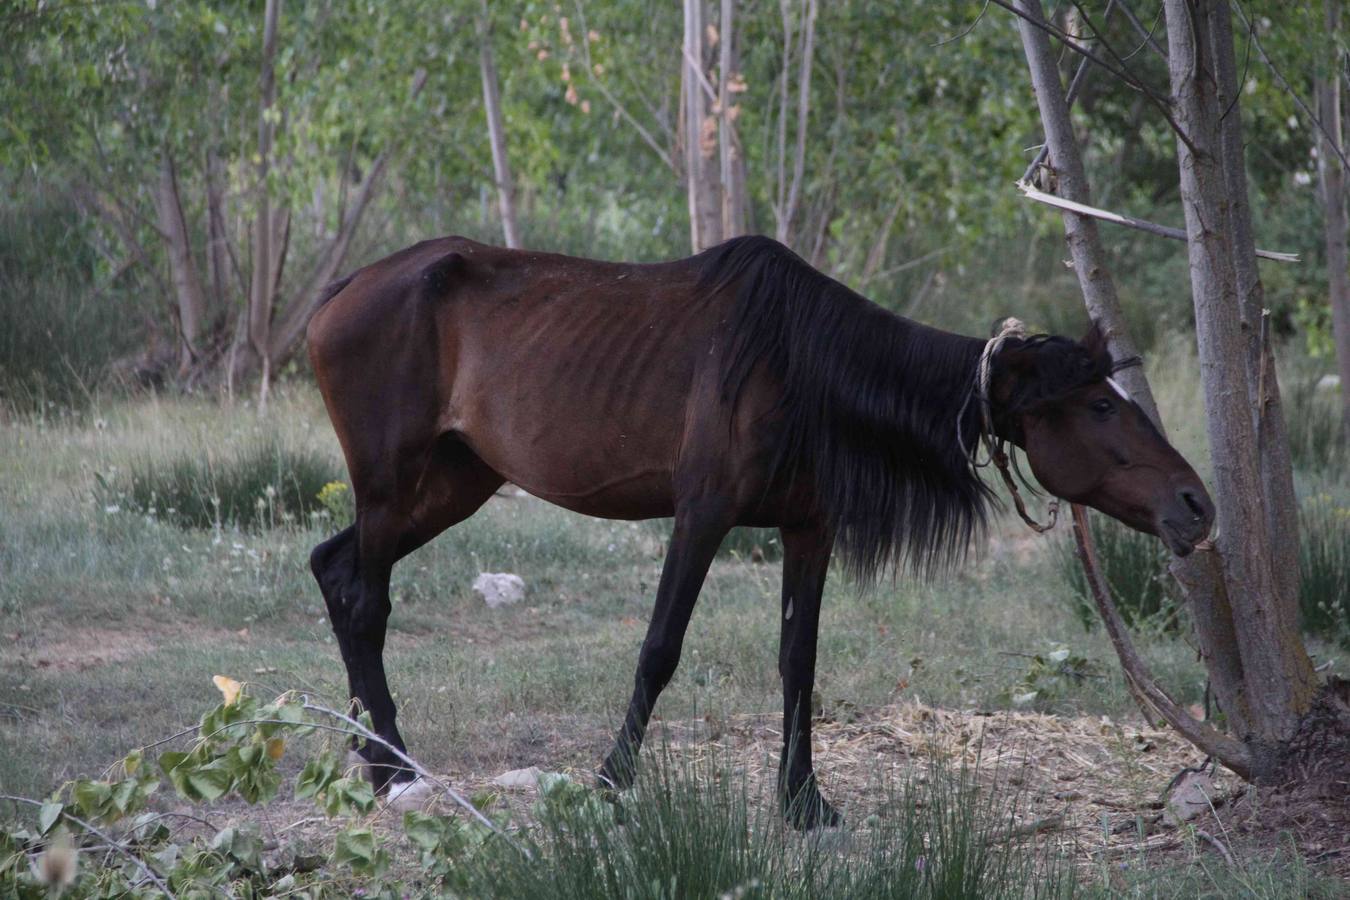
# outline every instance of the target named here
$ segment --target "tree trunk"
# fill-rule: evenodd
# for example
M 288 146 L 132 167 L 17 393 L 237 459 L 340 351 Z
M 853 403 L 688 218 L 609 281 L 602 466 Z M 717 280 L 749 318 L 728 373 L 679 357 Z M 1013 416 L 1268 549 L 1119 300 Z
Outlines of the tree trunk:
M 230 271 L 228 237 L 226 232 L 223 165 L 214 148 L 208 148 L 206 156 L 207 242 L 207 259 L 212 301 L 218 311 L 226 308 L 229 292 Z
M 1316 78 L 1316 102 L 1323 127 L 1318 136 L 1318 169 L 1324 212 L 1324 230 L 1335 349 L 1341 388 L 1342 421 L 1347 441 L 1350 441 L 1350 276 L 1347 272 L 1347 255 L 1345 173 L 1337 151 L 1343 144 L 1340 79 L 1343 68 L 1343 58 L 1338 44 L 1334 44 L 1333 55 L 1325 72 Z M 1340 0 L 1324 0 L 1326 38 L 1332 41 L 1339 32 Z
M 1250 718 L 1250 733 L 1242 736 L 1253 750 L 1255 775 L 1268 777 L 1279 763 L 1281 745 L 1292 738 L 1312 703 L 1316 679 L 1289 603 L 1279 595 L 1280 582 L 1271 571 L 1273 550 L 1256 451 L 1256 435 L 1248 402 L 1247 349 L 1240 327 L 1237 276 L 1233 262 L 1231 209 L 1226 199 L 1215 54 L 1212 25 L 1216 0 L 1165 0 L 1174 115 L 1187 140 L 1177 140 L 1199 353 L 1206 401 L 1206 421 L 1214 470 L 1218 528 L 1216 552 L 1220 555 Z M 1206 654 L 1231 654 L 1231 647 L 1201 645 Z
M 507 247 L 517 249 L 520 245 L 514 186 L 510 168 L 500 104 L 498 76 L 494 58 L 488 8 L 485 1 L 481 8 L 478 24 L 481 75 L 485 108 L 504 240 Z
M 718 168 L 714 161 L 717 150 L 717 122 L 707 115 L 708 82 L 704 70 L 704 39 L 703 0 L 684 0 L 683 80 L 684 84 L 684 140 L 691 246 L 695 253 L 722 241 L 722 223 Z
M 248 331 L 250 345 L 263 370 L 259 396 L 260 408 L 265 406 L 270 386 L 270 333 L 276 270 L 273 255 L 276 238 L 274 231 L 275 220 L 268 185 L 275 128 L 273 109 L 275 98 L 275 78 L 274 67 L 281 0 L 266 0 L 259 90 L 258 143 L 258 200 L 254 226 L 251 288 L 248 299 Z
M 793 222 L 800 199 L 805 172 L 805 156 L 810 110 L 810 96 L 815 40 L 815 25 L 818 11 L 817 0 L 803 0 L 803 19 L 797 89 L 796 134 L 793 158 L 792 175 L 778 213 L 776 237 L 780 242 L 791 244 L 793 235 Z M 785 24 L 785 55 L 787 51 L 786 38 L 790 31 L 787 21 L 789 12 L 785 1 L 782 5 Z M 780 140 L 786 124 L 780 122 Z M 787 78 L 787 64 L 785 59 L 784 82 Z M 786 106 L 784 102 L 782 113 L 786 116 Z M 780 159 L 780 180 L 782 166 Z
M 722 239 L 729 239 L 746 233 L 746 209 L 745 168 L 735 123 L 740 108 L 729 88 L 736 70 L 737 58 L 734 40 L 734 22 L 735 0 L 721 0 L 721 28 L 719 50 L 718 114 L 720 179 L 722 186 Z
M 1246 344 L 1246 369 L 1250 411 L 1252 416 L 1272 555 L 1271 568 L 1277 583 L 1277 596 L 1289 606 L 1283 614 L 1298 622 L 1299 560 L 1298 508 L 1293 476 L 1293 466 L 1284 419 L 1264 292 L 1258 266 L 1246 175 L 1237 68 L 1230 11 L 1227 3 L 1219 3 L 1211 20 L 1210 42 L 1214 48 L 1219 108 L 1226 111 L 1220 124 L 1221 158 L 1226 196 L 1230 206 L 1233 262 Z
M 199 350 L 198 343 L 207 308 L 206 298 L 193 256 L 189 234 L 183 214 L 175 167 L 169 151 L 166 147 L 161 155 L 160 176 L 155 195 L 160 230 L 166 245 L 176 300 L 180 338 L 179 376 L 186 374 L 196 360 Z
M 1050 165 L 1054 173 L 1058 196 L 1090 206 L 1091 197 L 1057 64 L 1046 33 L 1020 17 L 1018 24 L 1045 133 Z M 1064 210 L 1062 217 L 1068 246 L 1089 316 L 1102 327 L 1114 359 L 1121 360 L 1137 357 L 1139 352 L 1128 334 L 1095 219 Z M 1161 430 L 1162 425 L 1151 390 L 1141 367 L 1128 367 L 1118 372 L 1118 379 Z M 1045 21 L 1040 0 L 1018 0 L 1017 5 L 1021 12 L 1039 22 Z
M 1172 571 L 1185 590 L 1193 622 L 1212 685 L 1234 733 L 1242 737 L 1247 731 L 1248 718 L 1243 674 L 1237 652 L 1237 640 L 1221 570 L 1213 554 L 1200 552 L 1174 562 Z M 1045 33 L 1027 20 L 1019 18 L 1019 27 L 1046 135 L 1046 150 L 1060 197 L 1089 205 L 1089 187 L 1054 55 Z M 1108 336 L 1114 358 L 1130 358 L 1137 353 L 1127 330 L 1095 221 L 1066 210 L 1062 215 L 1073 262 L 1088 311 Z M 1142 367 L 1130 367 L 1117 374 L 1121 381 L 1162 432 L 1166 433 Z M 1039 0 L 1019 0 L 1018 9 L 1037 22 L 1045 21 Z M 1232 766 L 1237 760 L 1225 759 Z

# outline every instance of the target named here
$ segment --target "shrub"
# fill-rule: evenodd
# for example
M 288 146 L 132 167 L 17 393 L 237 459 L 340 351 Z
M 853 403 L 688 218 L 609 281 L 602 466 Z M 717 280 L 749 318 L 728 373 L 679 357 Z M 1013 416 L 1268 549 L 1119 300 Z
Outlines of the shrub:
M 0 202 L 0 401 L 13 408 L 26 411 L 48 410 L 52 407 L 83 407 L 104 375 L 110 361 L 132 349 L 137 337 L 138 308 L 143 291 L 133 283 L 142 274 L 133 270 L 115 280 L 80 229 L 78 212 L 69 201 L 46 195 L 39 188 L 21 201 Z
M 314 516 L 329 517 L 338 469 L 328 458 L 314 451 L 291 448 L 274 438 L 221 459 L 208 452 L 162 464 L 148 464 L 133 467 L 127 480 L 112 483 L 100 476 L 96 495 L 99 503 L 157 517 L 183 528 L 211 528 L 218 525 L 260 530 L 288 523 L 303 522 Z
M 1300 516 L 1300 604 L 1302 624 L 1305 630 L 1338 640 L 1350 647 L 1350 503 L 1336 503 L 1330 495 L 1323 492 L 1301 505 Z
M 1284 409 L 1291 455 L 1295 467 L 1305 472 L 1322 473 L 1343 468 L 1347 460 L 1338 398 L 1331 392 L 1317 390 L 1319 374 L 1313 374 L 1291 380 L 1284 399 Z
M 1137 627 L 1151 621 L 1167 621 L 1174 607 L 1167 568 L 1170 556 L 1166 548 L 1156 537 L 1139 532 L 1105 516 L 1096 515 L 1088 517 L 1101 571 L 1121 615 L 1128 625 Z M 1100 620 L 1072 540 L 1058 544 L 1058 567 L 1071 588 L 1070 604 L 1075 614 L 1089 631 Z

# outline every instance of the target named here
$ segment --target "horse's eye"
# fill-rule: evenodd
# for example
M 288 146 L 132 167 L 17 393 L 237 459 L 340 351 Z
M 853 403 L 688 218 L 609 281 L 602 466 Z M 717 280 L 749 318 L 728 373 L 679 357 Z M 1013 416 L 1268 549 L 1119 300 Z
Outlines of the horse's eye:
M 1112 401 L 1106 398 L 1102 398 L 1095 401 L 1091 404 L 1091 408 L 1096 415 L 1100 416 L 1107 416 L 1114 412 L 1115 407 Z

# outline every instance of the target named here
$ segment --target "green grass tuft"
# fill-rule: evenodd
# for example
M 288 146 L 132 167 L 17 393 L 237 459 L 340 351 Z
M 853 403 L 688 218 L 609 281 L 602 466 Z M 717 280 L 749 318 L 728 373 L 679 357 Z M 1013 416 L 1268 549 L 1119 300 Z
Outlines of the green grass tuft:
M 1174 607 L 1170 593 L 1169 553 L 1158 538 L 1134 530 L 1102 515 L 1089 515 L 1089 523 L 1103 576 L 1110 588 L 1119 612 L 1126 622 L 1135 627 L 1168 619 Z M 1070 586 L 1069 603 L 1074 613 L 1087 629 L 1091 630 L 1099 620 L 1073 541 L 1062 541 L 1057 548 L 1057 563 L 1062 576 Z
M 340 478 L 340 474 L 326 456 L 312 450 L 295 449 L 274 438 L 257 445 L 246 446 L 222 457 L 208 451 L 163 463 L 146 463 L 133 466 L 127 478 L 111 481 L 99 475 L 95 494 L 100 503 L 151 516 L 184 528 L 208 529 L 219 526 L 233 526 L 254 531 L 331 516 L 333 504 L 320 500 L 326 486 Z
M 1300 604 L 1303 627 L 1307 630 L 1350 646 L 1350 570 L 1350 502 L 1337 503 L 1329 493 L 1315 496 L 1303 504 L 1300 513 Z
M 611 803 L 573 781 L 545 783 L 536 825 L 525 833 L 534 861 L 504 847 L 472 857 L 452 875 L 458 895 L 492 898 L 818 898 L 986 898 L 1072 896 L 1076 889 L 1069 861 L 1046 844 L 1007 839 L 1013 808 L 1005 794 L 976 788 L 974 770 L 950 771 L 937 762 L 904 786 L 880 785 L 866 805 L 881 810 L 841 829 L 800 834 L 784 829 L 773 798 L 758 797 L 742 776 L 718 768 L 716 761 L 680 762 L 659 750 L 646 758 L 637 786 Z

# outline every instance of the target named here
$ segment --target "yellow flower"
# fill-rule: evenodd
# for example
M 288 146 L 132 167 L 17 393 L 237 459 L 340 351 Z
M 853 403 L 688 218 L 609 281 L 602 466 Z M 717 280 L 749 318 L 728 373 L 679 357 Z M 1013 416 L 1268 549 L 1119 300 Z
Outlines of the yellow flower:
M 221 675 L 213 676 L 213 682 L 223 696 L 224 700 L 224 705 L 229 706 L 234 704 L 237 700 L 243 687 L 242 683 L 226 676 Z

